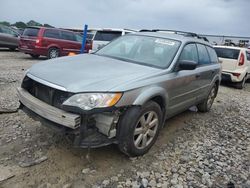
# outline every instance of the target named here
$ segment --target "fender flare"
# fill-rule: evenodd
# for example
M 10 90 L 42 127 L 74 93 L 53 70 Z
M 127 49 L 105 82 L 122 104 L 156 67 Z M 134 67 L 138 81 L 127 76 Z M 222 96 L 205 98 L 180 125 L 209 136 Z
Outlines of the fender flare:
M 155 97 L 161 97 L 164 103 L 164 107 L 166 107 L 168 99 L 168 95 L 164 89 L 158 86 L 153 86 L 155 87 L 146 88 L 142 91 L 138 97 L 134 100 L 133 105 L 141 106 L 143 105 L 150 100 Z

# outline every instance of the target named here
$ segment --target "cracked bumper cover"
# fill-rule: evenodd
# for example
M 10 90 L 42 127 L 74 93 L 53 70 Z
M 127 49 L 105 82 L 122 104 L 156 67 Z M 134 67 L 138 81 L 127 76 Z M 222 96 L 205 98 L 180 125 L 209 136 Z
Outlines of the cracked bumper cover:
M 88 118 L 91 114 L 83 114 L 83 115 L 71 113 L 62 110 L 54 107 L 38 99 L 33 96 L 23 88 L 17 88 L 18 95 L 23 111 L 33 119 L 38 120 L 42 122 L 42 124 L 46 125 L 54 129 L 59 131 L 70 135 L 70 139 L 73 134 L 73 140 L 74 146 L 85 148 L 91 147 L 92 148 L 100 147 L 114 143 L 118 143 L 115 138 L 109 138 L 105 135 L 99 132 L 97 128 L 93 125 L 92 128 L 87 128 L 89 123 Z

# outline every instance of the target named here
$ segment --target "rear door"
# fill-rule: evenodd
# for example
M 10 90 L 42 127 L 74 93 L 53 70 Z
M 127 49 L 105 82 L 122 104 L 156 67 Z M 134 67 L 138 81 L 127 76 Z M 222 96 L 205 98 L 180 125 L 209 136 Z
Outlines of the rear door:
M 121 36 L 122 35 L 122 31 L 103 30 L 98 30 L 95 35 L 93 40 L 93 44 L 92 49 L 94 51 L 98 50 L 104 46 L 111 41 Z
M 75 33 L 66 31 L 61 31 L 62 46 L 61 47 L 62 51 L 62 55 L 67 55 L 71 52 L 78 53 L 80 53 L 81 45 L 81 43 L 77 37 Z
M 222 71 L 229 72 L 236 70 L 238 65 L 238 62 L 240 51 L 239 49 L 224 48 L 220 47 L 215 47 L 215 52 L 216 50 L 217 55 L 222 62 Z
M 198 100 L 200 100 L 204 98 L 208 93 L 210 89 L 212 81 L 215 76 L 218 72 L 219 71 L 217 63 L 218 63 L 217 57 L 214 51 L 211 47 L 201 44 L 197 44 L 197 46 L 199 58 L 197 69 L 199 73 L 198 72 L 197 79 L 197 87 L 199 95 L 198 96 Z M 211 56 L 209 55 L 210 53 L 211 55 Z M 213 61 L 212 59 L 213 57 Z
M 28 49 L 34 49 L 36 44 L 36 41 L 38 37 L 39 31 L 41 29 L 37 28 L 26 28 L 23 33 L 23 34 L 20 39 L 19 48 Z

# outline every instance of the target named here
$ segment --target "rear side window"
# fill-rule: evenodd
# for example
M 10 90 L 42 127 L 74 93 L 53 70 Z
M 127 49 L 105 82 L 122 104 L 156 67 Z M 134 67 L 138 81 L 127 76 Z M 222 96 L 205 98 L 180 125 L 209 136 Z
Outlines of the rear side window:
M 53 38 L 59 39 L 60 37 L 59 31 L 55 30 L 47 29 L 44 31 L 44 37 Z
M 250 52 L 246 52 L 248 62 L 249 60 L 250 62 Z
M 236 49 L 222 48 L 217 48 L 216 46 L 215 50 L 217 54 L 218 57 L 231 59 L 235 59 L 237 60 L 239 56 L 240 50 Z
M 114 39 L 119 38 L 117 37 L 121 36 L 122 32 L 118 31 L 97 31 L 96 35 L 95 36 L 94 40 L 105 41 L 112 41 Z
M 37 36 L 39 31 L 39 28 L 26 28 L 23 33 L 23 36 Z
M 76 41 L 78 42 L 82 42 L 83 38 L 80 34 L 79 34 L 74 35 L 76 36 Z
M 189 44 L 185 46 L 181 54 L 179 59 L 182 60 L 187 60 L 194 61 L 198 63 L 198 57 L 197 48 L 195 44 Z
M 201 44 L 197 44 L 197 45 L 199 60 L 198 64 L 203 65 L 209 64 L 211 63 L 210 60 L 207 50 L 205 46 Z
M 62 39 L 66 40 L 75 41 L 76 41 L 76 37 L 74 33 L 69 32 L 65 31 L 63 31 L 61 32 L 62 36 Z
M 94 36 L 94 34 L 92 33 L 87 33 L 87 38 L 88 40 L 92 40 Z
M 218 63 L 218 58 L 216 53 L 214 49 L 210 47 L 206 46 L 208 52 L 210 57 L 211 62 L 214 63 Z

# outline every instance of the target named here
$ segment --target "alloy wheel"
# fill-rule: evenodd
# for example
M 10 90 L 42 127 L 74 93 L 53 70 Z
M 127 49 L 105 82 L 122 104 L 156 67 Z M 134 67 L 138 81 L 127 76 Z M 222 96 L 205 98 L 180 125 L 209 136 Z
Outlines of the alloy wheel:
M 159 124 L 159 119 L 157 114 L 153 111 L 149 111 L 149 112 L 144 113 L 140 118 L 136 125 L 134 132 L 134 144 L 137 149 L 143 149 L 147 147 L 153 140 L 156 135 Z
M 213 103 L 216 96 L 216 87 L 214 86 L 210 92 L 209 96 L 208 97 L 207 104 L 207 108 L 210 109 Z

